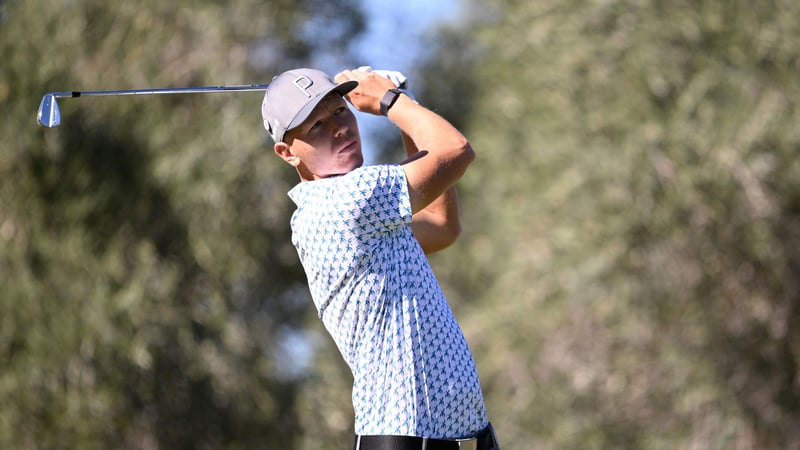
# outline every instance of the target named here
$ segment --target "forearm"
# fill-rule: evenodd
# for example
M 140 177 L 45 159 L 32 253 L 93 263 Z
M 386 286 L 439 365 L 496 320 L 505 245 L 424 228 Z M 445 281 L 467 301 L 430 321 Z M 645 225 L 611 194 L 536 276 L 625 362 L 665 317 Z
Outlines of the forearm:
M 427 206 L 414 215 L 411 226 L 416 237 L 426 254 L 432 253 L 446 248 L 456 241 L 461 232 L 458 196 L 454 185 Z M 419 151 L 414 142 L 406 133 L 401 132 L 403 142 L 407 157 L 411 159 L 417 155 Z
M 404 147 L 406 152 L 406 156 L 410 158 L 415 156 L 419 150 L 411 137 L 406 133 L 401 130 L 401 135 Z

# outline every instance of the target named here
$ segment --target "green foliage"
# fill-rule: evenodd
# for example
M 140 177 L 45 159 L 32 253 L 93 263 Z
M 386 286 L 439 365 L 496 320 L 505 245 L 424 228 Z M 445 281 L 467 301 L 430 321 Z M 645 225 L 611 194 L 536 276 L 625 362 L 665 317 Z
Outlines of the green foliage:
M 1 3 L 0 48 L 4 61 L 0 73 L 0 135 L 0 271 L 0 448 L 296 448 L 302 431 L 296 405 L 301 377 L 292 373 L 293 357 L 281 351 L 283 332 L 300 327 L 312 316 L 305 280 L 289 238 L 288 216 L 292 208 L 285 193 L 295 181 L 295 175 L 269 152 L 258 111 L 261 99 L 257 93 L 61 99 L 63 126 L 49 130 L 35 125 L 35 108 L 45 91 L 116 89 L 262 83 L 290 64 L 311 64 L 317 52 L 332 53 L 361 29 L 362 21 L 352 1 L 204 1 L 113 3 L 92 1 L 48 2 L 34 0 Z M 331 27 L 324 47 L 304 27 L 311 23 Z M 331 19 L 330 7 L 343 13 Z
M 430 51 L 426 76 L 413 82 L 418 97 L 461 127 L 479 154 L 460 186 L 465 231 L 460 243 L 432 259 L 478 361 L 490 414 L 507 448 L 798 448 L 798 312 L 800 268 L 800 134 L 798 128 L 800 9 L 793 1 L 514 1 L 472 3 L 471 18 L 442 31 Z M 264 83 L 279 70 L 299 65 L 346 64 L 348 41 L 365 25 L 354 1 L 198 1 L 121 3 L 0 1 L 0 177 L 0 448 L 342 448 L 351 439 L 350 374 L 314 315 L 288 229 L 289 201 L 285 194 L 297 176 L 268 152 L 258 113 L 259 94 L 62 99 L 63 126 L 48 130 L 35 125 L 34 108 L 45 91 Z M 308 369 L 288 344 L 298 334 L 316 350 Z
M 601 1 L 475 3 L 474 20 L 451 31 L 440 53 L 456 69 L 455 80 L 472 73 L 469 90 L 456 83 L 444 88 L 443 106 L 457 100 L 473 107 L 448 109 L 464 126 L 479 156 L 461 185 L 465 233 L 460 244 L 435 260 L 476 354 L 492 418 L 510 448 L 797 448 L 800 414 L 798 308 L 800 164 L 798 52 L 800 6 L 788 0 L 754 3 L 740 1 L 654 2 Z M 433 74 L 439 80 L 449 79 L 433 57 Z

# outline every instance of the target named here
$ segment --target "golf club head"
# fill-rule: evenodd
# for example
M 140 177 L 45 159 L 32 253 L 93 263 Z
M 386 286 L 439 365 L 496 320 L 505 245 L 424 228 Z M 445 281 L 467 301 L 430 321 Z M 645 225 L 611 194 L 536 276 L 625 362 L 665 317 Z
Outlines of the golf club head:
M 53 94 L 48 93 L 44 95 L 39 107 L 37 119 L 40 124 L 46 127 L 54 127 L 60 125 L 61 119 L 60 110 L 55 97 Z

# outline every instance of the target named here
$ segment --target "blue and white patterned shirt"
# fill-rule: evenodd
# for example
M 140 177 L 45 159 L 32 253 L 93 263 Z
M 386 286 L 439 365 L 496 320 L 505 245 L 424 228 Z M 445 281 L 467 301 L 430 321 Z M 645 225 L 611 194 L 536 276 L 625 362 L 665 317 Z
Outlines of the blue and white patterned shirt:
M 404 170 L 398 164 L 362 167 L 342 176 L 297 184 L 288 194 L 298 207 L 291 219 L 292 238 L 307 276 L 311 293 L 320 317 L 354 375 L 353 399 L 356 435 L 407 435 L 440 438 L 470 437 L 488 424 L 479 380 L 471 352 L 422 250 L 410 228 L 412 213 Z

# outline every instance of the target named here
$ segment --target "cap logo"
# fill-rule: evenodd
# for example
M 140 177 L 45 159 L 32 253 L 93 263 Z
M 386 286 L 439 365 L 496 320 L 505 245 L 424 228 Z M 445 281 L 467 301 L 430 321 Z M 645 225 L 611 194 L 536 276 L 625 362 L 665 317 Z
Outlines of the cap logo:
M 311 98 L 312 94 L 308 90 L 313 84 L 312 80 L 306 76 L 300 76 L 293 81 L 294 86 L 296 87 L 305 94 L 307 98 Z

